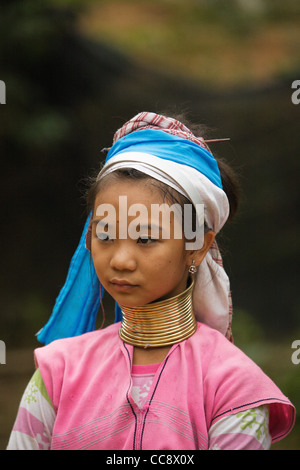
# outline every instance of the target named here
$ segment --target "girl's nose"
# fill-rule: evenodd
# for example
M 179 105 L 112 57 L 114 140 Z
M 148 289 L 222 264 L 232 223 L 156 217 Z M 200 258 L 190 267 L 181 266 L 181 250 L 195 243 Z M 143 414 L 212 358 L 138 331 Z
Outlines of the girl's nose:
M 133 250 L 120 240 L 115 244 L 116 248 L 111 258 L 110 263 L 111 268 L 115 269 L 119 271 L 134 271 L 136 268 L 137 262 L 136 264 L 136 259 L 134 255 Z

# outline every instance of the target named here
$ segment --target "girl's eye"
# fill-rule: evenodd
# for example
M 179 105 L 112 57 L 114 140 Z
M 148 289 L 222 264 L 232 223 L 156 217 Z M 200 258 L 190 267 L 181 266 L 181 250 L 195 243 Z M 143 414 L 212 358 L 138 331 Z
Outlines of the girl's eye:
M 138 243 L 142 244 L 143 245 L 148 245 L 158 240 L 153 238 L 152 238 L 148 236 L 142 236 L 138 238 Z
M 112 240 L 107 233 L 97 233 L 97 238 L 101 241 L 105 242 L 111 240 Z

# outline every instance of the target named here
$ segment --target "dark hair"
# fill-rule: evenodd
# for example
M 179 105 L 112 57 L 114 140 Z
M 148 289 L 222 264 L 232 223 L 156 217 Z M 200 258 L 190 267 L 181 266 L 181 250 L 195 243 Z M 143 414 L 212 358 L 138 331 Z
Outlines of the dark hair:
M 134 169 L 120 169 L 111 173 L 100 181 L 97 181 L 97 177 L 91 179 L 89 188 L 87 194 L 87 208 L 89 214 L 93 209 L 95 200 L 101 185 L 110 180 L 110 178 L 143 180 L 143 179 L 151 181 L 152 184 L 162 191 L 163 197 L 165 199 L 172 203 L 178 203 L 182 206 L 190 202 L 181 194 L 167 185 L 162 183 L 139 171 Z M 219 168 L 223 189 L 227 196 L 229 203 L 230 211 L 228 220 L 231 221 L 237 213 L 240 200 L 240 186 L 236 172 L 222 159 L 215 157 Z M 181 122 L 185 121 L 184 124 L 196 135 L 204 137 L 207 130 L 201 125 L 196 125 L 192 123 L 188 123 L 186 118 L 183 120 L 182 115 L 172 116 Z

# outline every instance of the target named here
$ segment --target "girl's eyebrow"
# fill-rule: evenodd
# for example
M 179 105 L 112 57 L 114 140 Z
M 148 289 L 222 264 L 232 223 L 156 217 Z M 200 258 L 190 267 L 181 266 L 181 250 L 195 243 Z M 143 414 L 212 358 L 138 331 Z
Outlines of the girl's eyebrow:
M 161 233 L 163 231 L 163 227 L 162 227 L 158 224 L 154 223 L 150 224 L 152 223 L 139 224 L 138 222 L 137 226 L 138 226 L 140 231 L 143 230 L 150 230 L 148 231 L 155 230 L 159 232 L 157 233 Z M 99 224 L 103 227 L 107 225 L 107 221 L 106 221 L 103 219 L 92 219 L 91 222 L 91 224 Z

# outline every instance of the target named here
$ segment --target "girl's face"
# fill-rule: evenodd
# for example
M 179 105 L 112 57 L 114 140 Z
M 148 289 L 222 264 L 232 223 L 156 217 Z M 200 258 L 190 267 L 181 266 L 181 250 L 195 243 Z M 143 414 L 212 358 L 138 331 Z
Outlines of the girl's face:
M 136 182 L 121 180 L 113 180 L 108 184 L 104 184 L 98 193 L 95 202 L 93 214 L 91 251 L 96 272 L 101 284 L 120 305 L 131 307 L 144 305 L 154 301 L 170 298 L 182 292 L 186 287 L 189 267 L 192 262 L 193 254 L 185 250 L 185 241 L 183 237 L 179 239 L 174 237 L 177 221 L 172 214 L 167 222 L 161 217 L 151 216 L 151 209 L 153 204 L 160 205 L 164 202 L 160 190 L 144 182 Z M 155 225 L 157 233 L 151 239 L 151 223 Z M 137 208 L 134 204 L 146 209 L 139 212 L 133 210 Z M 132 236 L 132 228 L 135 227 L 136 236 Z M 169 238 L 164 235 L 169 228 Z M 171 226 L 166 228 L 166 222 Z

